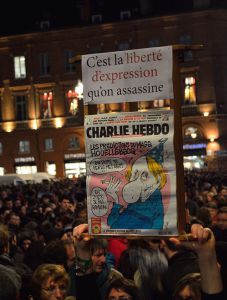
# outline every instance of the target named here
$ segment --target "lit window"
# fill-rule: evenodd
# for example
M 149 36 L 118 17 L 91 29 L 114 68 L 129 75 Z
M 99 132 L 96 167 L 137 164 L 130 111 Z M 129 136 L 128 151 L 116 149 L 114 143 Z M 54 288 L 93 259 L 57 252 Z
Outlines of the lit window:
M 185 133 L 184 134 L 186 139 L 197 139 L 202 137 L 200 131 L 199 132 L 198 128 L 194 127 L 190 126 L 192 127 L 188 127 L 185 129 Z
M 14 70 L 15 78 L 17 79 L 26 78 L 26 69 L 25 56 L 18 56 L 14 57 Z
M 66 163 L 65 164 L 65 173 L 66 177 L 71 178 L 77 177 L 75 178 L 77 178 L 81 176 L 85 176 L 86 174 L 86 163 L 84 162 L 68 162 Z
M 26 140 L 22 141 L 20 141 L 19 144 L 19 152 L 22 153 L 26 153 L 30 152 L 30 142 Z
M 66 99 L 67 103 L 68 111 L 69 114 L 74 116 L 77 115 L 78 111 L 78 95 L 75 90 L 68 90 L 66 93 Z
M 78 138 L 76 137 L 71 137 L 69 140 L 69 148 L 79 149 L 80 147 L 80 143 Z
M 187 77 L 185 78 L 184 93 L 184 104 L 196 104 L 196 82 L 194 77 Z
M 50 73 L 49 55 L 48 53 L 40 53 L 40 58 L 39 56 L 40 60 L 39 58 L 40 62 L 40 74 L 41 76 L 45 75 L 49 75 Z
M 0 167 L 0 176 L 5 174 L 5 170 L 4 167 Z
M 45 150 L 48 151 L 54 150 L 53 149 L 53 139 L 51 138 L 46 138 L 44 141 L 45 146 Z
M 53 175 L 55 176 L 56 174 L 56 164 L 54 162 L 50 161 L 46 161 L 46 170 L 48 174 Z
M 33 174 L 37 173 L 37 166 L 35 165 L 25 165 L 23 166 L 16 166 L 16 174 Z
M 75 63 L 71 63 L 70 60 L 70 59 L 74 57 L 75 55 L 74 51 L 70 50 L 66 50 L 65 53 L 65 71 L 66 73 L 70 73 L 75 72 L 76 68 L 76 67 Z
M 41 98 L 42 114 L 42 118 L 46 119 L 47 118 L 52 118 L 53 116 L 53 93 L 51 92 L 46 92 L 42 94 L 41 93 Z
M 20 96 L 15 96 L 16 106 L 16 120 L 19 121 L 27 120 L 27 100 L 25 95 L 18 95 Z
M 3 151 L 3 145 L 0 141 L 0 155 L 2 155 Z

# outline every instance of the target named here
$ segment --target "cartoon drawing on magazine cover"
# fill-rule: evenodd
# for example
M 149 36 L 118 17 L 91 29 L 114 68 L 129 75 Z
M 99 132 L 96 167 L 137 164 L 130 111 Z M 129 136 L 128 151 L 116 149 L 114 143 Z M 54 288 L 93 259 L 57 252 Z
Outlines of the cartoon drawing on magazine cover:
M 109 201 L 114 203 L 107 219 L 107 223 L 110 229 L 163 229 L 164 217 L 164 212 L 161 189 L 166 185 L 167 178 L 162 166 L 163 158 L 163 145 L 165 141 L 160 141 L 159 145 L 151 149 L 150 151 L 139 157 L 129 166 L 125 176 L 128 182 L 124 186 L 122 190 L 122 197 L 126 204 L 125 206 L 119 203 L 119 187 L 122 181 L 113 176 L 112 175 L 107 186 L 105 193 L 111 197 Z

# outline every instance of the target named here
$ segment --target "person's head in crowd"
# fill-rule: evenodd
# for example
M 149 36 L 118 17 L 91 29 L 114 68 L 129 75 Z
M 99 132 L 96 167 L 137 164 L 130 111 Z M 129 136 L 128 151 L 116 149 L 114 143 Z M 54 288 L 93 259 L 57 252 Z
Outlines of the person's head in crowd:
M 118 264 L 118 271 L 126 278 L 132 280 L 134 279 L 134 275 L 136 271 L 136 267 L 135 265 L 131 263 L 130 258 L 129 249 L 126 249 L 121 253 Z
M 195 196 L 193 197 L 193 201 L 197 203 L 199 207 L 205 206 L 204 205 L 205 203 L 202 196 L 200 195 Z
M 70 224 L 70 226 L 65 226 L 67 227 L 62 228 L 60 236 L 61 240 L 68 240 L 73 241 L 73 228 Z
M 40 204 L 46 206 L 44 205 L 48 205 L 50 203 L 51 197 L 49 194 L 43 194 L 40 199 Z
M 74 214 L 77 208 L 77 205 L 75 201 L 70 197 L 69 199 L 68 210 L 70 212 Z
M 108 287 L 106 295 L 106 300 L 119 300 L 117 299 L 126 300 L 138 300 L 140 299 L 139 294 L 139 290 L 132 280 L 130 280 L 123 278 L 118 278 L 111 281 Z
M 14 202 L 14 211 L 17 212 L 18 212 L 21 206 L 22 206 L 22 202 L 20 198 L 18 197 L 17 197 Z
M 90 240 L 90 250 L 92 263 L 92 267 L 94 272 L 98 273 L 102 272 L 106 263 L 106 256 L 108 244 L 106 240 L 105 239 L 101 239 L 95 238 Z
M 40 240 L 37 240 L 33 241 L 27 250 L 24 254 L 24 263 L 33 271 L 41 264 L 43 263 L 42 256 L 45 246 L 45 244 Z
M 227 195 L 227 187 L 222 187 L 219 194 L 221 197 L 225 197 L 226 199 Z
M 20 215 L 22 216 L 26 216 L 27 214 L 28 207 L 27 204 L 25 204 L 21 206 L 19 212 Z
M 8 229 L 5 225 L 1 224 L 0 225 L 0 255 L 7 253 L 9 253 L 9 233 Z
M 68 211 L 61 214 L 61 219 L 63 223 L 63 226 L 66 227 L 70 226 L 72 225 L 75 218 L 75 216 L 70 212 Z
M 218 210 L 218 208 L 216 202 L 210 202 L 206 204 L 206 206 L 209 211 L 212 221 L 212 225 L 213 225 L 217 222 L 216 221 Z
M 216 225 L 219 229 L 223 230 L 227 230 L 227 206 L 224 206 L 219 209 L 217 214 Z
M 204 207 L 199 208 L 199 209 L 196 216 L 199 221 L 201 221 L 203 226 L 206 227 L 211 227 L 212 225 L 212 220 L 210 212 L 208 208 L 204 206 Z
M 86 205 L 81 205 L 81 204 L 79 205 L 78 203 L 77 213 L 77 217 L 85 220 L 86 223 L 87 221 L 87 209 Z
M 19 234 L 18 235 L 18 245 L 23 252 L 25 253 L 31 245 L 33 241 L 33 233 L 34 232 L 26 230 L 28 231 L 23 231 Z
M 13 209 L 13 201 L 10 197 L 6 197 L 5 199 L 4 197 L 4 205 L 8 210 L 12 211 Z
M 44 241 L 47 245 L 48 244 L 53 241 L 59 240 L 61 232 L 62 231 L 52 226 L 51 227 L 45 230 L 43 230 L 43 233 Z
M 216 195 L 212 192 L 210 190 L 208 193 L 207 191 L 206 198 L 206 202 L 208 202 L 208 203 L 213 201 L 214 199 L 212 198 Z
M 173 295 L 173 300 L 183 300 L 187 299 L 194 300 L 201 300 L 201 277 L 199 273 L 189 273 L 180 279 L 178 283 L 176 285 Z
M 69 201 L 70 197 L 68 195 L 64 194 L 63 195 L 59 197 L 59 203 L 60 211 L 63 212 L 64 212 L 68 211 L 70 203 L 70 199 Z
M 54 264 L 42 264 L 34 271 L 31 282 L 31 289 L 32 297 L 29 298 L 32 300 L 64 300 L 66 296 L 69 283 L 69 277 L 65 270 L 63 266 Z
M 10 210 L 3 206 L 0 210 L 1 221 L 2 223 L 6 223 L 8 219 L 9 213 L 10 215 Z
M 66 248 L 63 240 L 55 240 L 55 241 L 51 241 L 44 249 L 42 255 L 42 259 L 43 263 L 58 264 L 64 266 L 67 270 L 67 260 L 68 258 Z
M 20 216 L 14 212 L 12 210 L 7 216 L 5 220 L 6 224 L 7 222 L 8 227 L 10 230 L 14 230 L 16 233 L 20 227 L 21 221 Z
M 3 188 L 1 191 L 1 196 L 0 194 L 1 198 L 2 200 L 3 198 L 3 200 L 8 197 L 9 193 L 7 189 Z
M 19 299 L 19 296 L 20 284 L 18 280 L 19 279 L 14 276 L 14 273 L 10 272 L 10 270 L 6 268 L 2 265 L 0 265 L 0 299 L 3 300 L 14 300 Z
M 164 280 L 167 272 L 168 264 L 167 258 L 165 256 L 161 251 L 157 249 L 153 249 L 149 248 L 149 249 L 141 247 L 142 248 L 133 249 L 133 251 L 130 255 L 131 263 L 133 263 L 137 266 L 137 270 L 134 276 L 134 280 L 140 291 L 141 299 L 160 299 L 158 300 L 164 299 L 165 295 Z
M 198 262 L 198 258 L 194 251 L 185 248 L 184 246 L 175 244 L 170 239 L 164 239 L 166 240 L 161 240 L 160 247 L 163 252 L 168 260 L 168 268 L 167 272 L 165 276 L 165 289 L 168 294 L 172 295 L 178 282 L 185 276 L 192 273 L 197 273 L 200 271 Z

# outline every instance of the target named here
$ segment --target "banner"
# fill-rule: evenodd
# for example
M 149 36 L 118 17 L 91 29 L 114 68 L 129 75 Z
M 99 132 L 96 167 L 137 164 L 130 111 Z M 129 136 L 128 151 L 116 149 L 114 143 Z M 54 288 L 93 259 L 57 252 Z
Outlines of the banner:
M 155 110 L 147 112 L 131 112 L 115 114 L 87 115 L 85 119 L 85 137 L 87 172 L 87 194 L 89 233 L 97 235 L 128 235 L 135 234 L 152 236 L 169 235 L 177 235 L 176 185 L 175 162 L 173 142 L 173 110 Z
M 138 49 L 123 51 L 91 54 L 82 56 L 82 78 L 84 89 L 83 93 L 84 97 L 84 104 L 116 103 L 123 102 L 130 102 L 151 100 L 158 99 L 169 99 L 173 98 L 172 74 L 172 46 L 166 46 L 164 47 Z

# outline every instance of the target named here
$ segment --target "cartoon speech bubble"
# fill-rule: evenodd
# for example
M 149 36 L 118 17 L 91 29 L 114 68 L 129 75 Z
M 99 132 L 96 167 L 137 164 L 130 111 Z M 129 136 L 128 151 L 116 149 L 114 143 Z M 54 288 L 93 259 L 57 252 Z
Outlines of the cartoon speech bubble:
M 100 187 L 96 187 L 92 190 L 91 195 L 91 209 L 94 215 L 98 217 L 104 216 L 107 213 L 108 209 L 108 204 L 106 195 L 103 189 L 99 188 Z
M 92 173 L 101 174 L 118 171 L 119 172 L 126 168 L 126 164 L 125 161 L 119 158 L 117 158 L 101 159 L 98 158 L 91 161 L 89 166 Z

